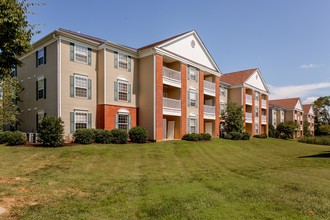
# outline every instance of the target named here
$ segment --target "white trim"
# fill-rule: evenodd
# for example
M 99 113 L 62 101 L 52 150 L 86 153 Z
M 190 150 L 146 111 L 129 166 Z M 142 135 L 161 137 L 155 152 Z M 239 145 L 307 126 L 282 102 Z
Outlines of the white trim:
M 106 84 L 107 86 L 106 77 L 106 54 L 107 52 L 105 46 L 104 48 L 104 62 L 103 60 L 104 64 L 104 83 L 103 81 L 104 86 L 103 84 L 104 88 L 103 86 L 104 91 L 103 104 L 107 103 L 106 102 L 106 86 L 107 88 Z
M 60 37 L 65 41 L 69 42 L 70 44 L 70 42 L 76 44 L 78 44 L 82 46 L 96 50 L 98 50 L 98 47 L 97 46 L 93 46 L 89 44 L 82 42 L 71 38 L 63 37 L 64 36 Z
M 45 78 L 44 75 L 40 75 L 42 76 L 38 76 L 37 79 L 38 81 L 44 79 Z
M 60 35 L 58 39 L 59 44 L 58 44 L 59 49 L 57 54 L 58 58 L 58 71 L 57 69 L 58 75 L 58 89 L 59 87 L 58 92 L 58 116 L 61 117 L 61 103 L 62 105 L 61 98 L 62 85 L 61 82 L 61 59 L 62 61 L 61 52 L 61 46 L 62 46 L 61 44 L 62 40 Z
M 193 62 L 176 55 L 173 54 L 169 52 L 159 48 L 155 48 L 156 53 L 162 55 L 164 55 L 177 60 L 188 65 L 192 66 L 205 72 L 210 73 L 219 77 L 222 74 L 219 72 L 217 72 L 208 68 Z
M 117 113 L 124 114 L 129 114 L 130 112 L 125 108 L 120 108 Z
M 118 81 L 123 81 L 127 83 L 130 81 L 125 77 L 123 76 L 119 76 L 118 78 L 117 76 L 117 81 L 120 80 Z
M 263 83 L 266 89 L 266 91 L 269 95 L 270 93 L 270 92 L 266 83 L 265 84 L 265 80 L 264 80 L 262 75 L 258 67 L 257 70 L 253 73 L 257 72 L 257 73 L 261 79 L 262 83 Z M 249 75 L 251 76 L 243 83 L 245 84 L 254 74 Z

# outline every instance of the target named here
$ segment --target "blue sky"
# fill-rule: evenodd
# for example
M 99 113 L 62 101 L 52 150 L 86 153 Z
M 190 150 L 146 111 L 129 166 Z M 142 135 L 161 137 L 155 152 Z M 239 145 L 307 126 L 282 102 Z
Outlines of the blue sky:
M 65 28 L 101 38 L 132 47 L 137 48 L 192 29 L 196 30 L 223 73 L 259 67 L 272 93 L 271 98 L 301 97 L 304 102 L 310 101 L 319 96 L 330 95 L 330 0 L 224 0 L 205 0 L 201 1 L 171 0 L 164 1 L 150 0 L 133 0 L 117 1 L 95 0 L 91 1 L 83 0 L 42 0 L 46 5 L 32 8 L 35 14 L 29 16 L 30 23 L 39 24 L 38 28 L 42 33 L 33 37 L 34 42 L 54 30 L 60 28 Z

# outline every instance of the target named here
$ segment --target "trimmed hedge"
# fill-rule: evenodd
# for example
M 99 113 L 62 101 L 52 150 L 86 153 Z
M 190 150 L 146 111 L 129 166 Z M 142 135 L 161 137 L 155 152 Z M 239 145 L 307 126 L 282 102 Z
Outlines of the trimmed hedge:
M 53 116 L 45 116 L 40 123 L 37 132 L 39 136 L 39 139 L 43 146 L 53 147 L 57 147 L 65 145 L 64 144 L 64 138 L 63 140 L 64 132 L 64 123 L 61 118 L 60 118 Z
M 134 143 L 145 143 L 147 142 L 148 134 L 146 129 L 138 126 L 137 127 L 131 128 L 129 131 L 129 136 L 130 140 Z
M 23 133 L 18 131 L 13 131 L 15 132 L 8 132 L 7 139 L 8 145 L 12 146 L 19 145 L 25 145 L 27 141 L 26 138 L 26 137 Z
M 207 133 L 196 134 L 194 133 L 192 134 L 187 134 L 183 135 L 182 140 L 191 141 L 210 141 L 211 139 L 211 135 Z
M 75 142 L 81 144 L 90 144 L 94 142 L 95 138 L 95 134 L 93 130 L 95 129 L 78 129 L 73 135 L 75 139 Z
M 5 132 L 0 132 L 0 144 L 4 144 L 8 142 L 8 136 L 13 132 L 7 131 Z
M 112 130 L 111 131 L 112 135 L 112 139 L 111 143 L 116 144 L 125 144 L 127 143 L 128 135 L 126 131 L 121 129 L 114 129 Z
M 263 134 L 259 134 L 252 136 L 255 138 L 260 138 L 264 139 L 267 138 L 267 134 L 265 133 L 261 133 Z
M 298 139 L 298 142 L 306 143 L 310 144 L 325 145 L 330 145 L 330 136 L 318 136 L 316 137 L 302 137 Z
M 249 140 L 250 138 L 250 134 L 246 132 L 241 133 L 239 132 L 230 132 L 224 135 L 225 140 L 226 139 L 235 140 Z
M 111 131 L 107 130 L 99 129 L 93 129 L 94 135 L 95 143 L 106 144 L 110 144 L 112 141 L 113 136 Z

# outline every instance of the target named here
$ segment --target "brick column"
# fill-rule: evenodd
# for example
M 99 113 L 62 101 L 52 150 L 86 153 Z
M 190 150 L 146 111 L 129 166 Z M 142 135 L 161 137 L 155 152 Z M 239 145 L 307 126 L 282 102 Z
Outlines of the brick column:
M 181 126 L 180 133 L 181 137 L 180 138 L 185 134 L 187 133 L 187 68 L 186 64 L 181 64 Z
M 266 133 L 268 137 L 269 134 L 269 98 L 267 94 L 266 96 Z
M 243 127 L 244 131 L 246 132 L 246 122 L 245 124 L 246 118 L 246 88 L 242 88 L 242 92 L 243 98 L 242 96 L 243 104 L 242 102 L 243 110 L 243 118 L 244 116 Z
M 219 118 L 220 112 L 220 77 L 216 77 L 215 82 L 215 93 L 216 91 L 215 102 L 215 134 L 213 134 L 217 137 L 219 137 L 220 117 Z
M 199 110 L 199 133 L 204 133 L 204 75 L 203 71 L 199 71 L 199 106 L 198 104 Z
M 156 117 L 155 118 L 156 122 L 155 133 L 155 137 L 154 137 L 156 141 L 161 141 L 163 138 L 163 78 L 162 74 L 163 68 L 163 57 L 160 55 L 156 54 L 156 81 L 156 90 L 154 96 L 155 94 L 156 101 L 155 99 L 156 105 L 155 113 Z
M 105 125 L 105 111 L 104 107 L 105 108 L 104 104 L 101 104 L 97 106 L 97 113 L 95 114 L 97 114 L 96 118 L 97 116 L 96 124 L 96 128 L 100 129 L 104 129 Z
M 262 121 L 262 102 L 263 98 L 262 100 L 263 94 L 259 93 L 259 132 L 261 135 Z

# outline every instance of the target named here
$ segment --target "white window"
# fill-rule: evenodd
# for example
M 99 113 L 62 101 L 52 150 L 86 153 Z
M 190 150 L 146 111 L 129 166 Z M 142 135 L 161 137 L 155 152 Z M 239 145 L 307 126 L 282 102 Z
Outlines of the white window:
M 75 96 L 78 97 L 82 97 L 87 98 L 88 92 L 88 81 L 87 77 L 79 75 L 75 75 L 75 84 L 74 82 L 75 88 Z
M 223 114 L 225 113 L 225 105 L 226 104 L 222 103 L 220 105 L 220 113 Z
M 221 96 L 226 97 L 227 91 L 228 90 L 224 88 L 220 88 Z
M 197 92 L 195 91 L 190 90 L 189 93 L 189 98 L 188 96 L 189 100 L 189 106 L 192 106 L 197 107 Z
M 128 101 L 128 84 L 126 82 L 122 82 L 118 81 L 118 100 L 121 101 Z
M 87 63 L 88 61 L 88 51 L 87 47 L 79 45 L 75 45 L 75 60 L 83 63 Z
M 75 130 L 85 128 L 87 128 L 88 122 L 88 116 L 87 112 L 80 111 L 76 111 L 75 114 Z
M 44 63 L 44 48 L 43 48 L 39 50 L 38 51 L 38 60 L 37 63 L 38 61 L 38 66 L 41 65 L 45 64 Z
M 259 100 L 259 92 L 255 92 L 255 100 Z
M 259 134 L 259 125 L 257 123 L 255 126 L 255 134 Z
M 118 67 L 121 69 L 127 70 L 128 68 L 128 56 L 120 53 L 118 55 Z
M 259 108 L 257 106 L 255 109 L 255 116 L 258 117 L 259 117 Z
M 190 134 L 194 133 L 198 133 L 197 130 L 197 119 L 195 118 L 190 118 L 189 121 L 189 132 Z
M 37 92 L 38 100 L 40 99 L 44 99 L 45 97 L 45 89 L 44 78 L 40 78 L 42 79 L 38 79 L 37 83 L 38 85 L 38 90 Z
M 118 118 L 117 127 L 118 129 L 122 129 L 128 132 L 129 128 L 129 115 L 125 114 L 118 114 Z
M 197 83 L 197 76 L 198 78 L 197 69 L 196 69 L 192 67 L 187 68 L 189 69 L 189 73 L 188 73 L 189 75 L 189 79 L 193 81 L 196 81 Z

